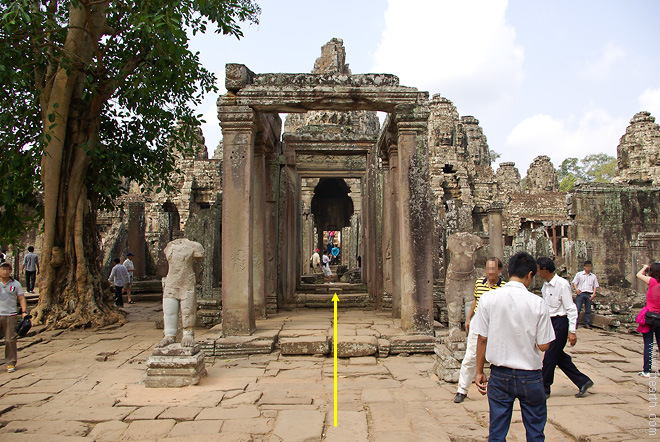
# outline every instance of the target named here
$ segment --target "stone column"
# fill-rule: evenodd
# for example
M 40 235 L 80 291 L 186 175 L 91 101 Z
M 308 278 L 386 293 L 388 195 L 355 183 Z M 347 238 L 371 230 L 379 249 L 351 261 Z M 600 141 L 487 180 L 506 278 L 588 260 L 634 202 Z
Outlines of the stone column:
M 392 318 L 401 318 L 401 287 L 400 242 L 401 244 L 399 225 L 399 214 L 400 210 L 398 186 L 399 174 L 399 156 L 395 146 L 389 151 L 390 165 L 389 188 L 386 195 L 389 199 L 390 205 L 391 234 L 392 278 Z
M 488 211 L 489 233 L 490 255 L 498 258 L 503 261 L 503 237 L 502 214 L 502 207 L 500 206 L 493 205 Z
M 255 318 L 266 318 L 266 277 L 264 264 L 266 260 L 266 239 L 265 222 L 266 206 L 265 169 L 265 159 L 264 146 L 260 143 L 255 144 L 253 187 L 252 203 L 253 217 L 253 221 L 252 225 L 253 235 L 252 241 L 253 247 L 253 293 Z
M 268 313 L 276 313 L 277 309 L 277 250 L 278 246 L 277 217 L 277 205 L 279 190 L 279 166 L 276 161 L 277 160 L 270 155 L 267 162 L 266 189 L 267 197 L 266 204 L 265 227 L 267 240 L 265 270 L 266 268 L 266 291 L 267 307 Z
M 392 282 L 392 223 L 391 196 L 390 169 L 389 158 L 383 160 L 383 179 L 382 184 L 383 188 L 382 221 L 382 252 L 383 262 L 383 291 L 387 296 L 391 297 L 393 291 Z
M 255 331 L 255 318 L 253 294 L 253 216 L 252 200 L 254 161 L 253 162 L 256 126 L 255 121 L 255 112 L 246 106 L 219 105 L 218 116 L 222 130 L 224 150 L 223 171 L 222 238 L 222 272 L 223 276 L 222 297 L 222 321 L 224 336 L 249 335 Z
M 135 269 L 134 274 L 135 277 L 145 277 L 146 259 L 145 222 L 145 206 L 143 202 L 130 202 L 128 205 L 128 225 L 127 229 L 128 241 L 128 251 L 134 254 L 133 260 Z
M 428 162 L 426 122 L 429 114 L 428 109 L 421 106 L 407 105 L 398 105 L 395 111 L 398 134 L 399 169 L 398 182 L 400 248 L 399 252 L 401 283 L 401 325 L 403 330 L 410 334 L 425 334 L 429 335 L 433 333 L 432 293 L 433 289 L 432 258 L 432 242 L 428 240 L 429 233 L 434 231 Z
M 637 240 L 631 243 L 631 274 L 632 290 L 642 293 L 647 292 L 648 286 L 640 281 L 636 276 L 637 272 L 641 269 L 644 264 L 648 264 L 649 261 L 647 257 L 647 247 L 644 241 Z

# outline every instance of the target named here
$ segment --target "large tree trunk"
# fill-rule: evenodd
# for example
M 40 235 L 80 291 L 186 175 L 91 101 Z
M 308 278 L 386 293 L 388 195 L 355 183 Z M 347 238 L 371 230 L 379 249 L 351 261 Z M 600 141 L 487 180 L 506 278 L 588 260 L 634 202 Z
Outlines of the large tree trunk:
M 42 180 L 44 191 L 44 228 L 39 302 L 33 313 L 36 323 L 43 323 L 55 328 L 98 327 L 125 320 L 124 315 L 112 305 L 112 297 L 107 280 L 101 275 L 100 250 L 100 240 L 96 223 L 97 215 L 97 198 L 88 191 L 84 184 L 85 177 L 90 173 L 90 160 L 86 150 L 97 146 L 100 109 L 103 99 L 99 97 L 85 106 L 81 98 L 83 75 L 70 66 L 68 69 L 58 69 L 52 80 L 52 85 L 44 90 L 41 100 L 46 141 L 41 167 Z M 64 47 L 71 58 L 84 62 L 90 60 L 93 49 L 89 36 L 85 31 L 87 20 L 84 10 L 71 6 L 69 18 L 69 30 Z

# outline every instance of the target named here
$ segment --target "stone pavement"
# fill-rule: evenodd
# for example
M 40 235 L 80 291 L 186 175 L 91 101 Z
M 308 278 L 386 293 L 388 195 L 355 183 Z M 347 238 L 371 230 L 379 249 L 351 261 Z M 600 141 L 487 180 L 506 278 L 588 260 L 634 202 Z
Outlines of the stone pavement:
M 488 407 L 486 398 L 478 394 L 473 386 L 464 404 L 453 404 L 455 385 L 442 383 L 431 373 L 433 355 L 391 356 L 387 358 L 361 357 L 339 360 L 338 427 L 333 427 L 333 361 L 331 357 L 305 356 L 283 356 L 278 353 L 235 358 L 216 358 L 213 364 L 207 364 L 208 376 L 197 386 L 174 389 L 149 389 L 142 384 L 146 369 L 145 362 L 162 333 L 154 327 L 154 319 L 161 314 L 158 303 L 140 303 L 126 306 L 128 323 L 120 327 L 109 327 L 99 331 L 46 331 L 20 341 L 18 369 L 14 374 L 0 372 L 0 440 L 4 442 L 25 441 L 35 442 L 146 441 L 174 442 L 239 441 L 287 442 L 304 441 L 397 441 L 483 441 L 488 435 Z M 656 385 L 636 375 L 641 366 L 641 337 L 591 330 L 578 329 L 578 346 L 570 351 L 579 367 L 596 382 L 588 397 L 575 399 L 576 388 L 559 372 L 548 405 L 547 441 L 613 441 L 658 440 L 658 436 L 649 435 L 649 425 L 658 423 L 648 417 L 655 409 L 648 390 Z M 292 321 L 327 327 L 330 310 L 304 310 L 278 313 L 274 320 L 285 324 Z M 371 324 L 378 311 L 339 311 L 339 322 L 352 320 L 356 333 L 366 333 L 354 318 L 363 314 L 365 324 Z M 524 431 L 517 405 L 508 441 L 525 441 Z M 200 330 L 198 335 L 212 332 Z

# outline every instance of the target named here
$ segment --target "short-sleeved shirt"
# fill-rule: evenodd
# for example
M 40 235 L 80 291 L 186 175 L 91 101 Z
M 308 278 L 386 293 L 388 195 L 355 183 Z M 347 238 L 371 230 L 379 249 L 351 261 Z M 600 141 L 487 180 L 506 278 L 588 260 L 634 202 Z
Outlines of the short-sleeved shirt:
M 123 287 L 130 282 L 128 272 L 125 266 L 121 264 L 116 264 L 113 268 L 109 277 L 107 281 L 113 282 L 115 286 L 119 287 Z
M 582 292 L 592 293 L 594 292 L 594 288 L 599 287 L 598 281 L 596 275 L 591 271 L 588 275 L 585 271 L 581 271 L 576 274 L 572 282 L 572 284 L 576 285 L 578 290 Z
M 29 252 L 24 256 L 23 265 L 26 271 L 36 271 L 37 267 L 39 263 L 38 255 L 34 253 Z
M 128 258 L 123 262 L 123 266 L 127 269 L 129 277 L 129 283 L 132 281 L 133 277 L 133 273 L 135 269 L 133 262 L 129 259 Z
M 474 297 L 476 302 L 474 312 L 476 313 L 480 297 L 485 293 L 491 290 L 495 289 L 500 288 L 504 285 L 504 282 L 500 277 L 497 283 L 493 287 L 489 286 L 487 278 L 481 278 L 476 281 L 475 286 Z
M 660 312 L 660 284 L 654 277 L 650 277 L 649 282 L 649 286 L 647 292 L 647 301 L 646 306 L 648 310 L 655 312 Z
M 4 284 L 0 281 L 0 316 L 13 316 L 18 314 L 17 305 L 18 296 L 23 296 L 23 292 L 21 283 L 11 277 L 10 281 Z
M 510 281 L 501 288 L 484 293 L 481 298 L 479 306 L 472 324 L 474 332 L 481 336 L 488 338 L 485 359 L 493 365 L 524 370 L 541 370 L 542 362 L 537 345 L 543 345 L 551 342 L 555 339 L 555 335 L 550 318 L 547 305 L 542 298 L 528 291 L 522 283 L 515 281 Z

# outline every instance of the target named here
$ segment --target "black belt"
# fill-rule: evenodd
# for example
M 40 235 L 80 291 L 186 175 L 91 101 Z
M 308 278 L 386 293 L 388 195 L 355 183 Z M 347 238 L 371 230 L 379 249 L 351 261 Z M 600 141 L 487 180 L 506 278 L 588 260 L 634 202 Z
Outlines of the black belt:
M 511 373 L 515 374 L 516 372 L 531 373 L 540 373 L 542 369 L 534 370 L 515 369 L 511 368 L 502 366 L 491 365 L 491 372 L 494 368 L 497 371 L 503 371 L 501 372 Z

